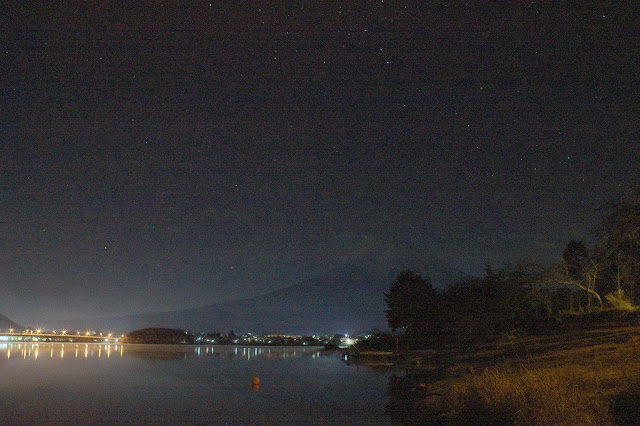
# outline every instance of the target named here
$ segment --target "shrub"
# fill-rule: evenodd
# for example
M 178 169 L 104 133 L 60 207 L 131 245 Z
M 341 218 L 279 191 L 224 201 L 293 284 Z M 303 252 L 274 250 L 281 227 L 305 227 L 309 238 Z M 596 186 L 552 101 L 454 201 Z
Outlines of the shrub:
M 633 306 L 631 299 L 625 295 L 623 290 L 620 289 L 612 293 L 605 295 L 605 299 L 614 309 L 627 312 L 633 312 L 637 311 L 640 307 L 636 306 Z

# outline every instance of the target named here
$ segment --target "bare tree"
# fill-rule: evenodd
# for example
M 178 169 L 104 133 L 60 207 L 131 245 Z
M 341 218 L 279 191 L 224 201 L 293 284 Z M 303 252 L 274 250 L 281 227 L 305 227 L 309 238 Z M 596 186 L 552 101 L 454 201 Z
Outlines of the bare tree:
M 588 309 L 592 309 L 592 300 L 596 299 L 601 308 L 603 304 L 602 298 L 596 289 L 601 279 L 601 273 L 604 266 L 591 257 L 585 264 L 580 275 L 572 275 L 565 262 L 554 266 L 551 270 L 551 272 L 545 279 L 559 284 L 572 286 L 585 292 L 588 296 Z

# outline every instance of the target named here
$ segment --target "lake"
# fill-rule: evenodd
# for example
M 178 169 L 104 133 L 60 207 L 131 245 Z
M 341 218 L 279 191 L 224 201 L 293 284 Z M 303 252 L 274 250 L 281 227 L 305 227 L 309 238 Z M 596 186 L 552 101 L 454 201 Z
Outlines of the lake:
M 28 343 L 0 343 L 0 418 L 9 423 L 177 423 L 251 424 L 260 423 L 299 424 L 388 424 L 392 421 L 385 411 L 390 373 L 345 364 L 338 353 L 323 352 L 320 348 L 302 347 L 184 346 L 63 343 Z M 251 384 L 254 377 L 259 378 L 259 384 Z

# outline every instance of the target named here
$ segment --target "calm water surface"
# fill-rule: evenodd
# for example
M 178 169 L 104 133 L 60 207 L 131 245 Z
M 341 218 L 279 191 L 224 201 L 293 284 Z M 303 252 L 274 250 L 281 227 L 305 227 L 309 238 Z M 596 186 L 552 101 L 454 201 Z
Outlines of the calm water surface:
M 55 343 L 0 343 L 0 415 L 4 423 L 188 423 L 243 424 L 266 423 L 291 424 L 388 424 L 391 420 L 385 411 L 389 374 L 345 364 L 338 354 L 326 354 L 318 348 L 289 347 L 180 346 Z M 259 387 L 251 386 L 254 375 L 260 378 Z

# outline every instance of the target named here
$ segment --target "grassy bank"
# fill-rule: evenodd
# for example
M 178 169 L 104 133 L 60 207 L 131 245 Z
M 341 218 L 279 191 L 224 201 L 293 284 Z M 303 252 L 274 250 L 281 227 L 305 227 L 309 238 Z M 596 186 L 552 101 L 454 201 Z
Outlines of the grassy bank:
M 408 424 L 433 423 L 554 424 L 640 424 L 640 326 L 621 327 L 570 331 L 543 337 L 508 337 L 494 343 L 471 348 L 463 345 L 453 345 L 434 351 L 414 351 L 403 354 L 393 365 L 396 371 L 389 384 L 389 411 L 395 422 Z M 381 354 L 370 357 L 365 355 L 355 359 L 361 362 L 381 366 L 392 362 L 392 358 Z

